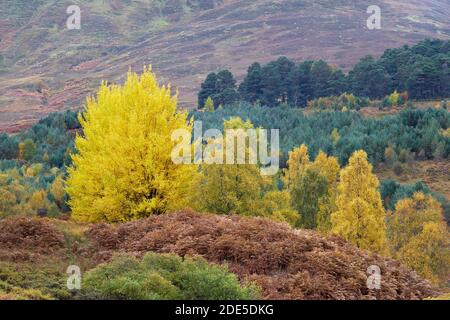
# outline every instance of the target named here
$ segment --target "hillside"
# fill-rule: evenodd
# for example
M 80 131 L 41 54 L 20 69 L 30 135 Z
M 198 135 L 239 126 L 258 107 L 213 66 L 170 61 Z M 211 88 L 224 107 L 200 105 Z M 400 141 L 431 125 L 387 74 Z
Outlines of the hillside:
M 255 281 L 263 290 L 263 298 L 268 299 L 419 299 L 436 295 L 436 291 L 414 272 L 394 260 L 361 250 L 337 237 L 326 237 L 314 231 L 294 230 L 287 225 L 260 218 L 232 216 L 202 215 L 190 211 L 151 217 L 146 219 L 113 226 L 104 224 L 86 225 L 51 219 L 27 218 L 14 218 L 0 221 L 0 298 L 14 298 L 13 294 L 18 292 L 33 298 L 40 298 L 44 295 L 56 298 L 74 298 L 65 288 L 66 275 L 64 271 L 70 263 L 79 265 L 83 272 L 102 262 L 109 261 L 116 252 L 127 252 L 140 257 L 146 252 L 175 253 L 181 256 L 190 255 L 200 255 L 212 263 L 227 263 L 231 271 L 237 274 L 241 281 Z M 381 268 L 381 290 L 367 290 L 367 268 L 374 264 Z
M 62 1 L 50 0 L 6 0 L 6 5 L 0 14 L 0 131 L 16 131 L 31 124 L 51 111 L 81 107 L 86 95 L 94 92 L 101 80 L 120 81 L 129 67 L 138 71 L 144 64 L 152 64 L 162 82 L 170 82 L 179 90 L 181 106 L 193 107 L 200 83 L 208 72 L 227 67 L 241 78 L 249 64 L 255 61 L 266 62 L 282 55 L 298 60 L 323 58 L 347 71 L 359 58 L 367 54 L 379 55 L 387 48 L 414 43 L 426 37 L 450 38 L 450 27 L 447 14 L 450 10 L 450 2 L 443 0 L 378 0 L 373 2 L 382 8 L 382 30 L 372 31 L 366 29 L 367 2 L 346 0 L 291 0 L 279 1 L 259 0 L 255 1 L 233 0 L 166 0 L 157 2 L 146 0 L 133 1 L 127 0 Z M 65 11 L 68 5 L 78 3 L 81 8 L 81 30 L 67 30 L 65 26 L 67 15 Z

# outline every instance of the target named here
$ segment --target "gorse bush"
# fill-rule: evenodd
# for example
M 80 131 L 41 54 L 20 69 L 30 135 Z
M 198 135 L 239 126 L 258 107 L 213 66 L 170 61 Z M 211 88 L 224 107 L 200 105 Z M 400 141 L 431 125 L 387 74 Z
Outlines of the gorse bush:
M 195 299 L 212 300 L 247 299 L 256 299 L 260 297 L 260 290 L 253 284 L 241 286 L 236 276 L 228 271 L 227 267 L 209 264 L 203 258 L 184 258 L 171 254 L 147 253 L 141 261 L 131 256 L 123 255 L 114 257 L 111 262 L 100 265 L 86 273 L 83 278 L 82 289 L 82 297 L 88 299 L 146 299 L 150 300 L 173 299 L 191 300 Z

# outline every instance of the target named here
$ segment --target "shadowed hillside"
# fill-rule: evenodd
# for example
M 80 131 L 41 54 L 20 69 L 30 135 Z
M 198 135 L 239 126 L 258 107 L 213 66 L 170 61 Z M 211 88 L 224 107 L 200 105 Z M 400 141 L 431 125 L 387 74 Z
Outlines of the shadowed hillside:
M 426 37 L 450 38 L 450 27 L 447 14 L 450 10 L 450 2 L 443 0 L 379 0 L 369 3 L 379 5 L 382 10 L 382 29 L 374 31 L 366 30 L 367 5 L 366 1 L 340 0 L 290 0 L 278 1 L 260 0 L 254 1 L 232 0 L 164 0 L 160 1 L 100 0 L 57 1 L 47 0 L 4 0 L 0 17 L 0 130 L 14 131 L 30 124 L 51 111 L 81 107 L 86 95 L 92 93 L 102 79 L 118 82 L 129 67 L 139 71 L 144 64 L 152 64 L 163 82 L 170 80 L 180 93 L 181 105 L 188 107 L 194 107 L 196 91 L 207 72 L 229 67 L 240 78 L 252 61 L 266 62 L 282 55 L 298 60 L 323 58 L 332 63 L 347 70 L 360 58 L 367 54 L 380 55 L 386 48 L 415 43 Z M 81 6 L 81 30 L 66 30 L 67 6 L 75 3 Z

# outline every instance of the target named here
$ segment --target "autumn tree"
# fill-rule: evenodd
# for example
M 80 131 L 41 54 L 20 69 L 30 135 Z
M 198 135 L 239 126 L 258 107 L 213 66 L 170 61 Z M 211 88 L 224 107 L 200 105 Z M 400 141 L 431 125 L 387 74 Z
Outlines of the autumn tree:
M 310 163 L 310 161 L 308 153 L 308 149 L 306 145 L 302 144 L 302 145 L 289 152 L 289 157 L 287 163 L 287 169 L 284 170 L 284 182 L 285 186 L 289 189 L 293 187 L 298 181 L 301 175 Z
M 340 166 L 336 157 L 328 156 L 321 150 L 312 164 L 311 167 L 321 173 L 327 180 L 327 188 L 326 195 L 319 198 L 319 208 L 317 214 L 316 221 L 317 229 L 321 231 L 327 231 L 331 230 L 331 214 L 336 208 L 337 187 L 339 178 Z
M 214 103 L 211 97 L 208 97 L 205 103 L 204 109 L 207 111 L 211 112 L 214 111 L 215 107 L 214 109 Z
M 28 161 L 32 160 L 36 152 L 36 146 L 32 139 L 26 139 L 25 140 L 19 143 L 18 146 L 18 157 L 19 159 Z
M 297 224 L 299 216 L 296 210 L 291 207 L 291 200 L 290 193 L 286 190 L 272 190 L 265 193 L 260 203 L 260 207 L 257 209 L 258 215 L 268 217 L 275 220 L 288 223 L 293 226 Z
M 330 135 L 332 141 L 335 146 L 339 141 L 340 139 L 340 135 L 339 132 L 337 128 L 333 128 L 333 129 Z
M 225 154 L 223 154 L 223 163 L 204 164 L 202 167 L 202 173 L 197 184 L 197 191 L 196 202 L 199 210 L 205 211 L 213 213 L 226 214 L 234 213 L 248 215 L 257 215 L 258 209 L 261 206 L 260 201 L 263 195 L 263 187 L 267 183 L 260 174 L 260 170 L 257 164 L 251 164 L 247 163 L 243 164 L 229 164 L 225 163 Z M 253 124 L 249 121 L 244 121 L 238 117 L 234 117 L 224 122 L 224 129 L 253 129 Z M 223 142 L 222 147 L 225 147 L 226 133 Z M 214 143 L 213 140 L 208 143 Z
M 421 192 L 415 192 L 411 198 L 403 199 L 397 202 L 394 212 L 389 216 L 388 223 L 388 235 L 389 243 L 392 255 L 404 263 L 413 268 L 425 277 L 436 283 L 440 282 L 444 283 L 449 271 L 450 259 L 448 248 L 449 244 L 449 237 L 441 206 L 434 198 Z
M 386 252 L 386 238 L 385 211 L 383 207 L 380 194 L 378 190 L 379 182 L 377 178 L 372 172 L 372 166 L 367 159 L 367 155 L 365 151 L 360 150 L 353 153 L 349 160 L 348 166 L 340 171 L 340 179 L 337 190 L 336 207 L 336 211 L 331 214 L 332 232 L 339 235 L 355 244 L 360 248 L 367 249 L 382 253 Z
M 63 177 L 61 176 L 57 176 L 59 177 L 56 177 L 50 188 L 50 192 L 54 195 L 55 201 L 58 206 L 58 207 L 62 207 L 63 204 L 65 200 L 65 197 L 66 193 L 65 193 Z
M 293 208 L 297 210 L 300 218 L 297 225 L 309 229 L 315 229 L 317 226 L 317 214 L 319 210 L 319 205 L 322 198 L 327 196 L 328 186 L 328 182 L 326 177 L 320 174 L 319 170 L 307 167 L 300 175 L 291 189 L 292 203 Z
M 450 270 L 450 252 L 449 248 L 450 244 L 448 231 L 445 223 L 434 222 L 430 222 L 423 225 L 422 231 L 416 236 L 412 237 L 408 243 L 400 249 L 397 255 L 398 259 L 415 270 L 424 277 L 437 284 L 447 285 L 448 277 Z
M 83 129 L 83 135 L 77 135 L 75 142 L 76 153 L 72 154 L 73 166 L 68 169 L 67 191 L 70 197 L 69 204 L 72 210 L 72 217 L 77 220 L 94 222 L 99 221 L 117 222 L 140 218 L 155 214 L 166 213 L 186 205 L 188 192 L 196 170 L 194 165 L 175 164 L 171 158 L 171 153 L 176 141 L 170 140 L 174 129 L 184 129 L 191 133 L 192 127 L 188 122 L 186 113 L 177 111 L 177 97 L 171 95 L 170 87 L 159 86 L 152 71 L 146 68 L 141 75 L 129 72 L 124 85 L 109 85 L 102 83 L 96 97 L 88 97 L 84 112 L 79 114 L 79 120 Z

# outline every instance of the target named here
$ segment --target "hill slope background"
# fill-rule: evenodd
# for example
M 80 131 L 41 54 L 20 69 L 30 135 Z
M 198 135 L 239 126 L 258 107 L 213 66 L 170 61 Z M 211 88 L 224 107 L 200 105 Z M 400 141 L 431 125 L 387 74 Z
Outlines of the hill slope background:
M 450 39 L 450 25 L 447 14 L 450 10 L 450 3 L 445 0 L 381 0 L 371 1 L 337 0 L 259 0 L 255 1 L 235 0 L 79 0 L 75 1 L 37 0 L 2 0 L 0 15 L 0 131 L 16 131 L 28 126 L 47 113 L 59 110 L 81 108 L 86 95 L 95 91 L 101 80 L 120 81 L 128 69 L 139 70 L 146 64 L 152 64 L 162 82 L 170 82 L 179 92 L 181 106 L 194 107 L 196 103 L 196 93 L 206 73 L 228 67 L 239 79 L 245 73 L 248 65 L 255 61 L 266 62 L 282 55 L 298 60 L 322 58 L 346 70 L 366 54 L 380 55 L 386 48 L 415 43 L 424 38 L 431 37 Z M 382 12 L 382 30 L 367 30 L 367 7 L 373 4 L 380 5 Z M 81 30 L 66 29 L 66 7 L 77 3 L 81 8 Z

